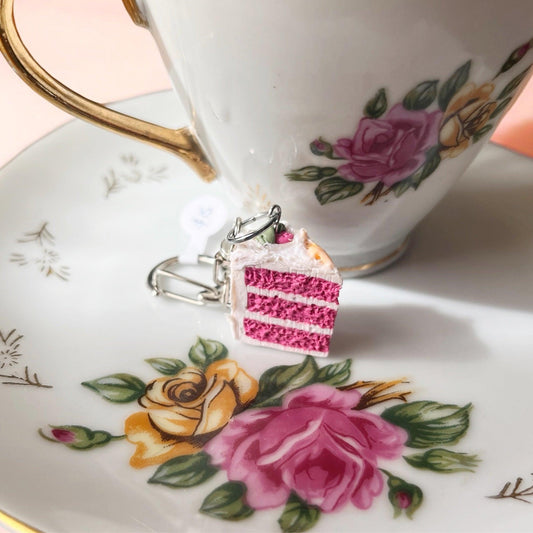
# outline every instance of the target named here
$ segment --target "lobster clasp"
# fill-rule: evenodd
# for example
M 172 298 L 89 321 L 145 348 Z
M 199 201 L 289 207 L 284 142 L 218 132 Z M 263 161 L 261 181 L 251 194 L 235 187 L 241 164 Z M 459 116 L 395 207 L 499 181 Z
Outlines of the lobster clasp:
M 229 300 L 228 281 L 224 265 L 225 261 L 219 251 L 215 256 L 203 255 L 198 255 L 198 264 L 213 267 L 213 286 L 180 274 L 177 270 L 184 266 L 180 261 L 178 256 L 167 259 L 158 264 L 150 271 L 147 282 L 156 296 L 162 295 L 183 302 L 200 306 L 216 303 L 226 304 Z M 179 285 L 187 284 L 200 289 L 195 293 L 184 293 L 181 287 L 177 290 Z

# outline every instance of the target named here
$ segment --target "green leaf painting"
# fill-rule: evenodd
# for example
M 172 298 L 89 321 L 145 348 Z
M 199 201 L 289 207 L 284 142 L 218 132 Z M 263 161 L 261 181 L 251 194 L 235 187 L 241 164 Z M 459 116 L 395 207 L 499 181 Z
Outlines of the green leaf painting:
M 392 187 L 393 192 L 396 197 L 400 197 L 401 196 L 411 188 L 413 184 L 412 182 L 412 178 L 411 176 L 407 178 L 394 184 Z
M 298 533 L 306 531 L 314 527 L 320 517 L 320 510 L 317 506 L 310 505 L 293 493 L 289 497 L 282 514 L 278 521 L 281 531 L 285 533 Z
M 381 416 L 389 422 L 405 429 L 409 436 L 406 445 L 415 448 L 426 448 L 444 444 L 455 444 L 464 436 L 469 426 L 469 415 L 473 405 L 469 404 L 462 407 L 449 404 L 442 404 L 432 401 L 417 401 L 391 407 L 385 410 Z
M 94 380 L 83 382 L 82 385 L 97 392 L 99 395 L 110 402 L 123 403 L 134 401 L 141 397 L 145 390 L 145 386 L 144 382 L 135 376 L 125 373 L 118 373 L 99 378 Z
M 333 167 L 306 166 L 293 171 L 287 174 L 288 179 L 294 181 L 317 181 L 324 178 L 333 176 L 337 173 L 337 169 Z
M 211 478 L 219 470 L 210 464 L 210 456 L 201 452 L 193 455 L 181 456 L 169 460 L 159 466 L 154 474 L 148 482 L 154 484 L 160 484 L 175 488 L 185 488 L 198 485 Z
M 149 364 L 158 372 L 164 375 L 175 375 L 181 370 L 186 367 L 186 363 L 178 359 L 170 358 L 166 358 L 160 357 L 158 358 L 151 358 L 144 360 Z
M 315 381 L 333 386 L 337 386 L 343 384 L 349 379 L 351 372 L 351 366 L 352 360 L 350 359 L 345 360 L 345 361 L 324 366 L 318 370 Z
M 474 472 L 479 462 L 479 458 L 475 455 L 452 451 L 441 448 L 434 448 L 421 453 L 404 456 L 405 461 L 410 465 L 416 468 L 425 469 L 443 473 L 466 472 Z
M 438 148 L 434 147 L 426 152 L 426 161 L 411 177 L 411 186 L 416 190 L 420 186 L 421 182 L 428 178 L 438 167 L 441 161 L 441 159 Z
M 377 92 L 374 97 L 369 100 L 365 106 L 364 111 L 365 116 L 371 118 L 378 118 L 386 112 L 388 104 L 385 89 L 381 87 Z
M 214 340 L 204 339 L 199 337 L 194 345 L 189 349 L 189 358 L 193 363 L 201 368 L 205 368 L 213 362 L 225 358 L 227 355 L 227 349 L 224 344 Z
M 286 393 L 302 387 L 315 381 L 318 371 L 318 367 L 313 357 L 307 355 L 303 362 L 295 365 L 274 367 L 264 372 L 259 381 L 259 390 L 252 407 L 258 407 L 276 406 L 280 405 L 283 397 Z
M 467 81 L 469 77 L 472 62 L 469 60 L 456 70 L 449 79 L 444 82 L 438 94 L 438 103 L 441 110 L 445 111 L 453 97 Z
M 437 96 L 437 90 L 438 80 L 434 80 L 430 81 L 426 81 L 419 84 L 404 97 L 403 104 L 404 107 L 409 110 L 420 110 L 425 109 L 431 105 L 435 100 Z
M 332 177 L 334 178 L 329 178 L 322 181 L 315 190 L 315 195 L 321 205 L 323 205 L 344 199 L 358 194 L 363 188 L 363 184 L 358 182 L 351 182 L 339 177 Z
M 244 519 L 253 514 L 254 510 L 245 503 L 244 498 L 246 491 L 246 487 L 243 483 L 230 481 L 222 485 L 210 493 L 204 500 L 200 508 L 200 512 L 210 516 L 226 520 L 236 521 Z
M 475 143 L 479 141 L 482 137 L 492 130 L 493 126 L 492 124 L 486 124 L 473 135 L 473 142 Z
M 531 66 L 529 66 L 519 74 L 512 79 L 504 88 L 498 96 L 497 99 L 500 100 L 504 99 L 511 95 L 515 92 L 522 82 L 530 72 Z
M 507 107 L 511 101 L 513 97 L 509 96 L 508 97 L 498 103 L 497 107 L 495 109 L 492 113 L 490 117 L 491 120 L 495 118 L 501 114 Z

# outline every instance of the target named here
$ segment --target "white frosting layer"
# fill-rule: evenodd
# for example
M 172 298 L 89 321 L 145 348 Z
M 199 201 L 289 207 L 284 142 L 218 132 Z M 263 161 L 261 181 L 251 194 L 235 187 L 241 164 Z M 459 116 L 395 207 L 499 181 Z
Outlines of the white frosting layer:
M 315 305 L 321 307 L 326 307 L 332 309 L 338 309 L 338 304 L 311 297 L 307 297 L 295 294 L 289 294 L 276 290 L 272 290 L 251 286 L 247 286 L 247 293 L 257 294 L 261 296 L 271 297 L 275 297 L 297 303 L 308 305 Z
M 299 322 L 286 319 L 282 319 L 255 312 L 245 311 L 244 317 L 268 324 L 286 327 L 309 332 L 331 336 L 334 330 L 330 328 L 323 328 L 319 326 L 303 322 Z

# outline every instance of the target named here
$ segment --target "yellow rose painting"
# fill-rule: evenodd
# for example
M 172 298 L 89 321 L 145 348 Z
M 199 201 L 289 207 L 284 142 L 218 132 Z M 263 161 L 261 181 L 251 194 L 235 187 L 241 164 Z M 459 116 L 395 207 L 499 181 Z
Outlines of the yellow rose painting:
M 145 410 L 133 414 L 125 420 L 125 433 L 128 441 L 136 445 L 136 450 L 130 460 L 131 467 L 139 468 L 162 463 L 174 457 L 191 454 L 200 451 L 204 444 L 226 425 L 232 417 L 243 410 L 256 396 L 258 389 L 257 381 L 245 372 L 233 360 L 222 360 L 211 363 L 204 372 L 196 367 L 186 367 L 174 376 L 155 379 L 147 385 L 145 393 L 138 401 Z
M 446 158 L 453 158 L 459 156 L 473 141 L 475 135 L 485 127 L 499 103 L 491 99 L 495 87 L 493 83 L 485 83 L 479 87 L 472 83 L 467 83 L 454 96 L 446 109 L 440 130 L 439 139 L 441 145 L 440 156 Z

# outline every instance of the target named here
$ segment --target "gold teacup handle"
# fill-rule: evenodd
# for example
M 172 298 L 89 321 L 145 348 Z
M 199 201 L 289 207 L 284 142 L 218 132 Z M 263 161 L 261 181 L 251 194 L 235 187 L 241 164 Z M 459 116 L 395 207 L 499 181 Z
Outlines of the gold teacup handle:
M 77 117 L 110 130 L 167 150 L 183 158 L 203 180 L 212 181 L 215 177 L 215 171 L 201 148 L 198 140 L 191 128 L 170 129 L 115 111 L 82 96 L 67 87 L 53 77 L 36 62 L 21 40 L 16 27 L 13 9 L 14 0 L 0 0 L 0 50 L 18 75 L 39 94 L 57 106 Z

